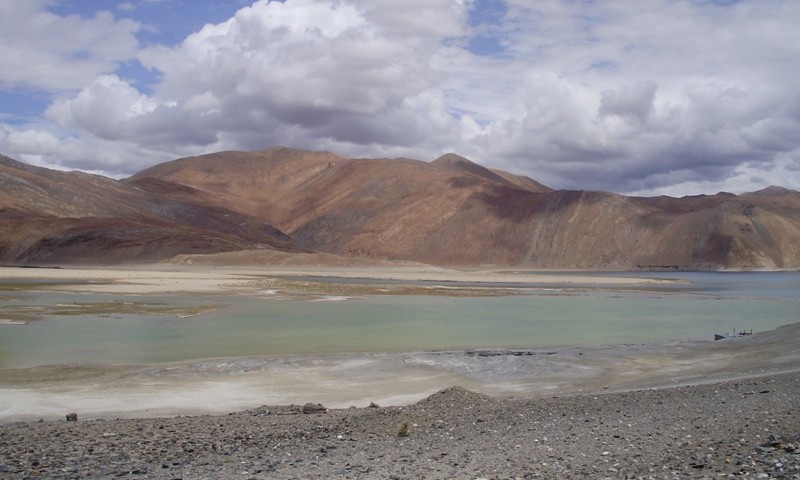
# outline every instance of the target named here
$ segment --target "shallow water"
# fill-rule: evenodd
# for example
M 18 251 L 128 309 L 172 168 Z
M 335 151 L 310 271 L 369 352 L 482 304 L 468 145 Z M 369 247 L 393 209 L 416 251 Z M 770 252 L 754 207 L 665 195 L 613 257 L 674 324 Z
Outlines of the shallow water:
M 177 307 L 220 306 L 217 310 L 186 318 L 173 314 L 138 314 L 116 313 L 73 315 L 51 315 L 23 324 L 13 320 L 0 325 L 0 369 L 59 364 L 103 364 L 158 363 L 204 358 L 359 352 L 390 352 L 484 348 L 541 348 L 576 345 L 634 343 L 684 339 L 711 339 L 714 333 L 741 330 L 765 331 L 800 320 L 800 273 L 667 273 L 648 276 L 688 280 L 692 283 L 637 290 L 531 288 L 518 295 L 495 297 L 399 296 L 327 297 L 288 299 L 269 291 L 260 296 L 222 295 L 149 296 L 39 292 L 18 292 L 0 303 L 2 309 L 62 306 L 117 302 L 129 302 L 157 307 Z

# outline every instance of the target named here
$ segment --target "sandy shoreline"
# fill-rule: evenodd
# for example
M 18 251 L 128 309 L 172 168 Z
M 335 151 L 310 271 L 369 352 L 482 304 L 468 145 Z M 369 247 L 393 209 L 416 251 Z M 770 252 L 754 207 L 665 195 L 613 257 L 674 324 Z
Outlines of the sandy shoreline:
M 409 406 L 361 408 L 321 411 L 318 406 L 267 406 L 230 415 L 83 421 L 57 421 L 0 425 L 0 473 L 5 478 L 81 478 L 206 479 L 229 478 L 377 479 L 638 478 L 800 478 L 800 395 L 800 375 L 790 374 L 758 376 L 686 387 L 499 400 L 458 388 L 448 388 Z
M 498 398 L 519 398 L 679 386 L 800 371 L 800 323 L 746 337 L 722 341 L 690 341 L 542 349 L 517 349 L 279 356 L 212 359 L 148 365 L 60 365 L 0 370 L 0 423 L 62 418 L 66 412 L 77 411 L 85 418 L 123 418 L 194 414 L 219 414 L 256 407 L 261 404 L 320 402 L 332 408 L 363 407 L 373 402 L 384 405 L 407 405 L 448 386 L 457 385 Z

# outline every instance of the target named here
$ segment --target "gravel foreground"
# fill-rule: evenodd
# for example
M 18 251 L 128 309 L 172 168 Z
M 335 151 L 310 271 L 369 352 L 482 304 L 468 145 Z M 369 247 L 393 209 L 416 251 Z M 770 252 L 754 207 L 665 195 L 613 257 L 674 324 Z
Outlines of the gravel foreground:
M 800 374 L 794 372 L 685 387 L 515 400 L 498 400 L 453 386 L 410 406 L 319 411 L 319 406 L 268 406 L 229 415 L 111 420 L 31 422 L 0 425 L 0 477 L 8 479 L 39 478 L 231 479 L 296 479 L 341 478 L 358 479 L 465 478 L 785 478 L 800 479 Z

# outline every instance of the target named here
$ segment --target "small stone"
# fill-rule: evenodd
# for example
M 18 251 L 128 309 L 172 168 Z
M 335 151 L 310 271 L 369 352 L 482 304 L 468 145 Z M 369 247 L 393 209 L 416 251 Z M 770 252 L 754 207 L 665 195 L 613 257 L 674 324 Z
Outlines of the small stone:
M 66 421 L 71 422 L 75 422 L 78 420 L 78 416 L 77 413 L 73 413 L 68 413 L 66 416 Z

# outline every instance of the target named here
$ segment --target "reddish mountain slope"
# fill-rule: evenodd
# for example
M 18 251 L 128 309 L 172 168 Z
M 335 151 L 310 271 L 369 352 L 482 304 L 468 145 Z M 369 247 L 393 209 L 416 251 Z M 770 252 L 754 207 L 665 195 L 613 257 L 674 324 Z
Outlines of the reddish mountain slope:
M 800 266 L 800 193 L 776 187 L 740 196 L 722 193 L 713 196 L 636 198 L 601 192 L 554 191 L 531 179 L 481 167 L 458 155 L 447 154 L 430 163 L 407 159 L 348 159 L 329 153 L 277 148 L 258 152 L 222 152 L 160 164 L 122 181 L 76 172 L 62 172 L 29 166 L 0 155 L 0 261 L 7 263 L 35 263 L 151 261 L 182 253 L 211 253 L 249 249 L 276 249 L 284 251 L 316 251 L 377 259 L 397 259 L 456 265 L 513 265 L 534 268 L 795 268 Z
M 443 264 L 473 264 L 517 265 L 546 268 L 787 268 L 800 266 L 800 193 L 775 188 L 742 196 L 727 194 L 681 198 L 635 198 L 600 192 L 553 191 L 530 179 L 484 168 L 452 153 L 429 163 L 405 159 L 347 159 L 325 152 L 313 152 L 278 148 L 253 153 L 225 152 L 169 162 L 144 171 L 127 180 L 129 184 L 158 193 L 150 184 L 156 181 L 191 189 L 204 203 L 239 212 L 276 226 L 303 247 L 338 254 L 420 261 Z

